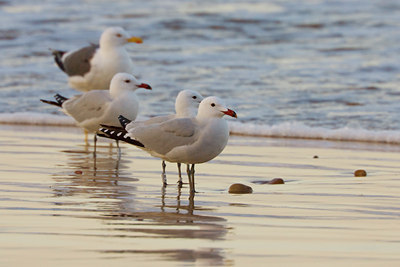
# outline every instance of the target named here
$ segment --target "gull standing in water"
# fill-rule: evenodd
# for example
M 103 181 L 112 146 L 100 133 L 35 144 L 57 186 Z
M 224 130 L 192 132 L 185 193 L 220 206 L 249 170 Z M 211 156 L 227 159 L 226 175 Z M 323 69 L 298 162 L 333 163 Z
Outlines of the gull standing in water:
M 124 46 L 129 42 L 142 43 L 142 39 L 138 37 L 129 37 L 126 31 L 119 27 L 109 27 L 103 32 L 100 38 L 99 45 L 94 44 L 69 52 L 58 50 L 53 50 L 54 59 L 60 69 L 66 73 L 69 77 L 68 81 L 70 86 L 75 89 L 84 92 L 92 90 L 107 90 L 110 86 L 110 82 L 115 74 L 122 72 L 133 74 L 133 64 Z
M 131 121 L 127 118 L 121 115 L 119 117 L 121 124 L 125 129 L 128 132 L 134 128 L 142 126 L 147 126 L 152 124 L 161 123 L 172 119 L 181 118 L 191 118 L 195 117 L 198 109 L 199 103 L 203 100 L 203 96 L 197 92 L 192 90 L 183 90 L 179 92 L 176 98 L 175 105 L 175 114 L 168 115 L 162 116 L 157 116 L 144 121 Z M 167 186 L 166 171 L 165 172 L 166 165 L 163 159 L 162 164 L 163 173 L 162 171 L 163 184 Z M 182 187 L 181 163 L 177 163 L 179 178 L 178 185 Z M 186 170 L 189 174 L 189 165 Z M 111 129 L 110 127 L 107 128 Z
M 229 128 L 227 122 L 222 117 L 225 115 L 237 117 L 236 113 L 232 110 L 227 108 L 220 98 L 212 96 L 204 99 L 199 106 L 198 112 L 195 118 L 178 118 L 155 124 L 141 126 L 132 128 L 125 136 L 122 132 L 101 128 L 100 131 L 114 139 L 123 140 L 140 148 L 148 152 L 153 156 L 158 157 L 166 161 L 180 163 L 191 164 L 189 179 L 190 191 L 195 192 L 194 170 L 195 164 L 203 163 L 211 160 L 220 154 L 226 146 L 229 136 Z
M 132 118 L 132 120 L 136 119 L 139 109 L 139 102 L 135 92 L 138 88 L 151 89 L 151 87 L 147 84 L 138 82 L 135 77 L 127 73 L 118 73 L 112 78 L 109 91 L 101 90 L 93 90 L 80 95 L 75 96 L 69 99 L 58 94 L 54 96 L 56 101 L 45 100 L 41 99 L 42 102 L 61 107 L 63 112 L 75 119 L 78 126 L 89 132 L 95 133 L 99 128 L 101 124 L 105 124 L 115 126 L 119 126 L 118 114 L 122 114 L 127 117 Z M 97 134 L 94 135 L 94 153 L 96 150 Z

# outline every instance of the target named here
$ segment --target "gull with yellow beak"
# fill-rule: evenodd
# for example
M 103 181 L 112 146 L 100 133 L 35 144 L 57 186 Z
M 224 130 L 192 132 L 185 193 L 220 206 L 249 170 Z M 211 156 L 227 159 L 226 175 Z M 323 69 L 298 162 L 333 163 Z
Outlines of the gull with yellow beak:
M 68 82 L 71 87 L 77 90 L 85 92 L 92 90 L 106 90 L 110 88 L 110 82 L 114 75 L 121 72 L 126 73 L 133 74 L 134 69 L 133 64 L 124 46 L 129 42 L 142 43 L 142 39 L 138 37 L 129 37 L 127 32 L 123 29 L 119 27 L 109 27 L 103 32 L 100 38 L 99 45 L 92 44 L 88 46 L 69 52 L 57 50 L 53 50 L 54 59 L 59 68 L 69 76 Z

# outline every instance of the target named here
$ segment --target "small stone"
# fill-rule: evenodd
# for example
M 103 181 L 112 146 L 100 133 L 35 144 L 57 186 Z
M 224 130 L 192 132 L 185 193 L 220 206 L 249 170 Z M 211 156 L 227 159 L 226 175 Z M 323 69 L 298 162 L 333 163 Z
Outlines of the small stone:
M 357 177 L 363 177 L 367 176 L 367 172 L 365 170 L 359 169 L 360 170 L 356 170 L 354 173 L 354 176 Z
M 315 159 L 320 157 L 318 155 L 314 155 L 313 159 L 314 158 Z
M 81 174 L 84 173 L 80 170 L 77 170 L 73 173 L 77 174 Z
M 285 184 L 284 180 L 281 178 L 275 178 L 273 179 L 267 183 L 271 184 Z
M 236 184 L 232 184 L 229 188 L 228 192 L 234 194 L 243 194 L 252 193 L 253 191 L 253 189 L 249 186 L 242 184 L 238 183 Z

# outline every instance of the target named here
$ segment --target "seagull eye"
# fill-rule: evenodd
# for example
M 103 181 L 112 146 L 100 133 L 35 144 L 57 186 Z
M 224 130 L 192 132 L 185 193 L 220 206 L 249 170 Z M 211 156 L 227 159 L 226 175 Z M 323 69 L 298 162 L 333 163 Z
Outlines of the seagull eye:
M 123 36 L 119 33 L 115 35 L 118 37 L 122 37 Z
M 127 83 L 130 83 L 130 80 L 129 79 L 124 81 Z
M 197 99 L 197 96 L 194 96 L 191 98 L 196 99 Z
M 214 107 L 215 107 L 215 103 L 212 103 L 211 106 Z

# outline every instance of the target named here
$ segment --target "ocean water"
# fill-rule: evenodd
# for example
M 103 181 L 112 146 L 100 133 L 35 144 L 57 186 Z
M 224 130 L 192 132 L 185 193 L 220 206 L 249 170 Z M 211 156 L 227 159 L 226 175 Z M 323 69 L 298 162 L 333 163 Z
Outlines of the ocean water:
M 127 48 L 136 66 L 136 76 L 153 86 L 153 92 L 139 92 L 142 118 L 173 112 L 174 98 L 181 89 L 194 89 L 205 95 L 216 95 L 224 98 L 228 105 L 238 113 L 238 120 L 229 119 L 233 133 L 247 135 L 400 143 L 400 89 L 400 45 L 400 3 L 388 0 L 378 1 L 348 0 L 326 1 L 264 1 L 260 0 L 246 1 L 181 1 L 177 0 L 127 1 L 59 0 L 55 1 L 1 0 L 0 8 L 0 123 L 73 125 L 73 121 L 54 107 L 40 103 L 39 98 L 51 99 L 56 92 L 69 97 L 78 93 L 67 86 L 67 76 L 56 67 L 49 49 L 71 50 L 97 41 L 103 29 L 109 26 L 121 26 L 133 35 L 143 37 L 144 44 L 129 44 Z

